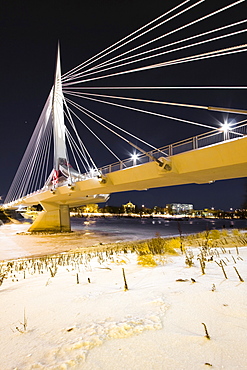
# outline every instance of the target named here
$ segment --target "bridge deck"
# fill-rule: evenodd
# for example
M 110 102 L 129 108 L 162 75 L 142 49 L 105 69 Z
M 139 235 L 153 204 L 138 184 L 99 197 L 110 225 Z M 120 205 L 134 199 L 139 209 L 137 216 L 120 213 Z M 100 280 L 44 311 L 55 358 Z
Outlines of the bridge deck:
M 247 171 L 247 137 L 237 138 L 206 147 L 177 154 L 164 159 L 165 163 L 170 163 L 171 170 L 167 171 L 164 167 L 160 167 L 156 162 L 150 162 L 134 166 L 113 172 L 107 173 L 103 181 L 97 178 L 90 178 L 83 181 L 76 182 L 71 188 L 66 185 L 56 188 L 53 193 L 49 190 L 33 193 L 22 199 L 18 200 L 15 204 L 22 204 L 31 205 L 40 203 L 61 204 L 66 204 L 72 207 L 92 202 L 91 196 L 134 190 L 142 190 L 152 188 L 194 183 L 209 183 L 218 180 L 246 177 Z M 98 202 L 102 201 L 99 197 Z

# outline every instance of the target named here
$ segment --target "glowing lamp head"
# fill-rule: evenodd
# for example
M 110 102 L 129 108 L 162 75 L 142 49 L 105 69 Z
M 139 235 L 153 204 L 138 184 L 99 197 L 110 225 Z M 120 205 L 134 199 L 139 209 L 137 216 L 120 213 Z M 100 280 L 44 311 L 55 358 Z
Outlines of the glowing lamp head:
M 138 158 L 138 154 L 134 153 L 131 155 L 131 159 L 134 161 L 136 161 Z
M 231 125 L 230 127 L 230 124 L 226 121 L 222 124 L 221 129 L 224 133 L 227 133 L 230 129 Z

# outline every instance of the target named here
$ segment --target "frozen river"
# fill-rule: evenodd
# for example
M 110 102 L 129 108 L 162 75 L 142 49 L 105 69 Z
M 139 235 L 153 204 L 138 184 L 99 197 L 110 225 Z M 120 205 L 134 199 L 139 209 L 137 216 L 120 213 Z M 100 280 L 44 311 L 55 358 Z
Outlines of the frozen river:
M 88 247 L 110 242 L 135 240 L 152 238 L 158 235 L 162 237 L 173 236 L 179 235 L 179 226 L 183 235 L 200 232 L 207 229 L 236 228 L 247 228 L 247 220 L 199 220 L 178 221 L 174 220 L 170 221 L 159 218 L 108 218 L 73 218 L 71 219 L 73 233 L 50 235 L 22 235 L 29 228 L 29 224 L 6 224 L 0 226 L 0 260 L 17 258 L 21 257 L 56 253 L 78 248 Z
M 163 218 L 119 218 L 109 217 L 107 218 L 76 218 L 72 219 L 72 226 L 73 230 L 79 230 L 94 233 L 101 233 L 106 234 L 120 240 L 134 240 L 152 238 L 158 234 L 162 237 L 177 235 L 179 235 L 179 227 L 184 235 L 203 231 L 207 229 L 236 228 L 247 228 L 247 220 L 230 220 L 208 219 L 176 220 L 167 220 Z

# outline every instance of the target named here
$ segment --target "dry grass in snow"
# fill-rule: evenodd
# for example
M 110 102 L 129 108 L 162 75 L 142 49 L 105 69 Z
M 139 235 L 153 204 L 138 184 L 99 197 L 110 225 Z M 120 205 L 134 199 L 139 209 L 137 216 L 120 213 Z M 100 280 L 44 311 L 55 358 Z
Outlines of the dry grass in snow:
M 51 256 L 4 261 L 0 265 L 0 323 L 0 344 L 1 348 L 0 369 L 6 370 L 53 369 L 108 369 L 208 369 L 246 369 L 247 359 L 246 351 L 247 335 L 247 247 L 237 241 L 237 237 L 245 238 L 245 234 L 230 236 L 235 242 L 230 247 L 229 236 L 224 240 L 203 235 L 196 239 L 182 240 L 182 254 L 180 238 L 169 242 L 156 238 L 146 243 L 125 244 L 114 249 L 91 250 L 87 253 L 78 251 Z M 125 286 L 123 270 L 125 274 L 128 290 Z M 174 254 L 173 246 L 178 251 Z

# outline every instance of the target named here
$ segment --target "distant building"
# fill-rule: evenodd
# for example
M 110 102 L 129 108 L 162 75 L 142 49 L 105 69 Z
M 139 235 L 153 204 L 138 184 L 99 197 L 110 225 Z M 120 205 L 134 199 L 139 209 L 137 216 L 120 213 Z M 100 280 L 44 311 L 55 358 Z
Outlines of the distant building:
M 131 213 L 135 212 L 135 210 L 136 206 L 132 203 L 129 201 L 128 203 L 123 205 L 124 213 Z
M 170 203 L 172 204 L 167 204 L 166 207 L 167 208 L 169 213 L 172 214 L 181 214 L 188 213 L 192 212 L 193 208 L 193 204 L 186 204 L 174 203 Z

